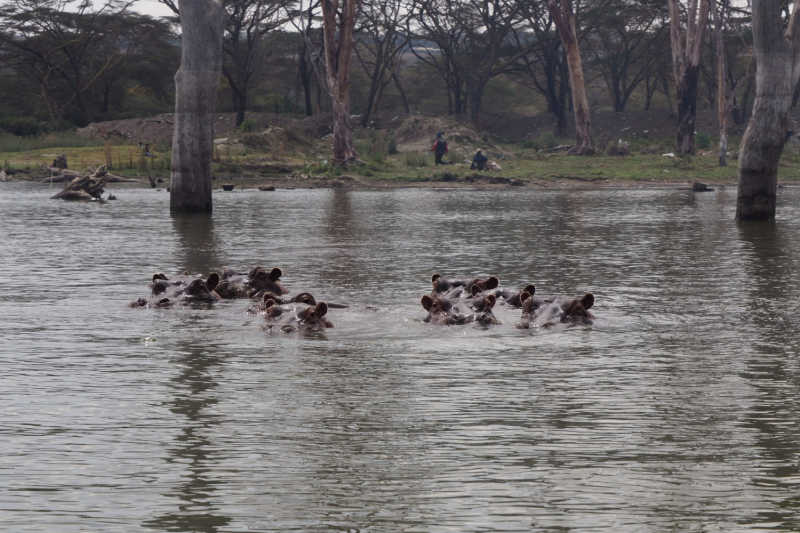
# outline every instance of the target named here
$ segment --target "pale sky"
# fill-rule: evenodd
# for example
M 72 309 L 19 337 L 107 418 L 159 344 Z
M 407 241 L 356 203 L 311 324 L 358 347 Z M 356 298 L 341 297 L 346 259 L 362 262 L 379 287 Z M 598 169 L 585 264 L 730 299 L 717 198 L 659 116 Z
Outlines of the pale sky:
M 133 7 L 133 9 L 141 13 L 155 17 L 174 16 L 173 12 L 166 6 L 155 0 L 137 0 Z

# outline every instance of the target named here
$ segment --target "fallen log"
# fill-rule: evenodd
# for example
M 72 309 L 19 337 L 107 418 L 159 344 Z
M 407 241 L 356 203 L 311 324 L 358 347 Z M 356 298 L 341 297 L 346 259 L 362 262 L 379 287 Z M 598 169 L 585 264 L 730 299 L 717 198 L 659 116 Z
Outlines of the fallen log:
M 106 170 L 104 164 L 97 168 L 93 174 L 88 174 L 74 178 L 66 187 L 66 188 L 50 198 L 54 199 L 75 200 L 87 200 L 102 199 L 103 187 L 107 184 L 111 177 Z
M 71 171 L 62 171 L 55 174 L 51 177 L 47 177 L 39 180 L 40 183 L 60 183 L 70 181 L 81 175 L 79 172 Z M 144 183 L 143 179 L 128 178 L 111 174 L 109 173 L 110 177 L 108 181 L 110 183 Z M 46 171 L 50 171 L 50 167 L 44 167 Z M 94 169 L 89 169 L 93 172 L 94 172 Z

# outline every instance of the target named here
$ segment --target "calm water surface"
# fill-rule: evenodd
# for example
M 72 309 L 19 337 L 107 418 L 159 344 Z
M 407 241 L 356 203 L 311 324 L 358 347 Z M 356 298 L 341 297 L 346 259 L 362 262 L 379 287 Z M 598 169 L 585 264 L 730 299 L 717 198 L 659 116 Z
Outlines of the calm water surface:
M 733 221 L 735 189 L 699 194 L 673 189 L 635 190 L 294 190 L 216 194 L 214 218 L 169 216 L 167 192 L 117 187 L 115 203 L 83 204 L 50 201 L 47 186 L 11 182 L 0 187 L 0 524 L 3 531 L 345 531 L 378 532 L 566 531 L 665 532 L 799 531 L 800 522 L 800 189 L 780 189 L 777 223 L 739 225 Z M 259 318 L 245 315 L 246 301 L 223 302 L 212 309 L 142 310 L 125 306 L 146 293 L 151 273 L 209 272 L 227 265 L 242 268 L 281 266 L 286 287 L 354 307 L 330 312 L 335 329 L 309 336 L 264 333 Z M 502 327 L 430 327 L 418 302 L 436 270 L 446 275 L 497 275 L 509 288 L 534 283 L 541 293 L 596 294 L 596 325 L 552 332 L 523 332 L 513 327 L 518 311 L 497 309 Z

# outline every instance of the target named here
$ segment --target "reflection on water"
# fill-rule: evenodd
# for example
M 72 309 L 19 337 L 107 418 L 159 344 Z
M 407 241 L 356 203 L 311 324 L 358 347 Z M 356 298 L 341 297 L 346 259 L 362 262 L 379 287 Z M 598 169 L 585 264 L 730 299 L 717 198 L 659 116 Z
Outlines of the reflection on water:
M 119 188 L 117 202 L 90 205 L 49 201 L 47 187 L 12 182 L 0 188 L 0 265 L 7 275 L 0 296 L 0 439 L 5 454 L 0 455 L 0 518 L 8 531 L 593 531 L 797 531 L 800 527 L 800 367 L 800 208 L 800 190 L 782 188 L 777 223 L 734 223 L 735 188 L 700 194 L 678 189 L 582 190 L 289 190 L 216 195 L 214 217 L 170 216 L 164 195 L 149 189 Z M 175 310 L 131 309 L 124 304 L 144 294 L 154 271 L 202 273 L 258 265 L 283 268 L 286 287 L 353 306 L 329 312 L 335 327 L 318 336 L 266 334 L 242 301 Z M 504 325 L 488 329 L 430 326 L 418 301 L 436 270 L 446 275 L 498 275 L 507 288 L 534 283 L 541 294 L 594 292 L 596 325 L 553 332 L 516 331 L 519 311 L 500 306 L 495 312 Z
M 178 240 L 178 264 L 182 266 L 182 270 L 186 270 L 192 273 L 202 273 L 205 277 L 209 273 L 218 269 L 221 261 L 218 254 L 220 248 L 214 228 L 214 220 L 212 216 L 205 214 L 172 214 L 171 219 L 174 233 Z
M 179 374 L 171 380 L 175 397 L 167 405 L 170 411 L 177 415 L 176 424 L 181 426 L 180 431 L 169 451 L 169 462 L 182 465 L 186 470 L 182 482 L 170 490 L 164 497 L 176 497 L 182 502 L 176 508 L 159 517 L 146 521 L 145 525 L 169 531 L 188 531 L 215 532 L 232 521 L 230 517 L 218 515 L 214 499 L 215 485 L 206 475 L 214 461 L 220 459 L 207 435 L 209 430 L 220 422 L 206 412 L 208 408 L 217 404 L 213 389 L 218 386 L 212 375 L 213 369 L 223 363 L 221 358 L 208 352 L 208 347 L 191 344 L 186 346 L 182 355 L 172 362 L 181 369 Z M 202 326 L 199 320 L 194 326 Z

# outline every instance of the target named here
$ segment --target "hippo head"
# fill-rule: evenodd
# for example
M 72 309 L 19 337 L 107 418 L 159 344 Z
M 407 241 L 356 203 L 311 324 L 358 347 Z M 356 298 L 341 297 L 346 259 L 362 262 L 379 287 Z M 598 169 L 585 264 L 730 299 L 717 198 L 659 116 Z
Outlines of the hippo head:
M 189 303 L 214 302 L 221 298 L 213 291 L 220 281 L 220 276 L 216 273 L 211 273 L 206 281 L 201 278 L 194 278 L 186 287 L 184 291 L 184 300 Z
M 508 294 L 509 293 L 504 293 L 504 299 L 506 304 L 515 307 L 519 307 L 523 306 L 525 301 L 529 299 L 534 295 L 536 290 L 534 285 L 530 284 L 520 291 Z
M 591 325 L 593 324 L 594 317 L 588 310 L 593 307 L 594 301 L 594 297 L 591 293 L 587 293 L 580 299 L 574 299 L 570 302 L 565 310 L 561 320 L 562 323 L 574 324 Z
M 274 326 L 284 332 L 303 332 L 318 331 L 333 327 L 332 323 L 325 318 L 328 308 L 326 302 L 320 302 L 315 305 L 302 305 L 298 307 L 286 305 L 282 305 L 270 298 L 265 301 L 265 318 L 267 322 L 266 328 L 271 330 Z
M 436 273 L 432 275 L 431 280 L 433 288 L 432 289 L 433 293 L 442 293 L 446 292 L 450 290 L 455 286 L 453 282 L 442 277 L 440 273 Z
M 282 272 L 280 268 L 275 267 L 269 273 L 262 267 L 258 266 L 251 269 L 247 276 L 248 296 L 253 297 L 257 297 L 266 292 L 271 292 L 279 295 L 284 294 L 288 294 L 290 291 L 284 288 L 279 282 Z
M 499 278 L 493 276 L 486 279 L 478 278 L 473 279 L 467 284 L 466 289 L 468 292 L 473 293 L 474 289 L 477 288 L 480 290 L 477 292 L 483 292 L 489 290 L 493 290 L 499 286 Z
M 434 324 L 451 325 L 463 324 L 467 321 L 466 316 L 458 314 L 454 312 L 454 301 L 449 299 L 443 298 L 433 297 L 429 295 L 423 295 L 420 302 L 428 314 L 424 321 L 425 322 Z
M 471 306 L 470 306 L 475 313 L 470 315 L 470 322 L 477 322 L 486 325 L 499 323 L 493 314 L 492 310 L 495 305 L 497 300 L 495 295 L 491 293 L 477 295 L 473 298 Z

